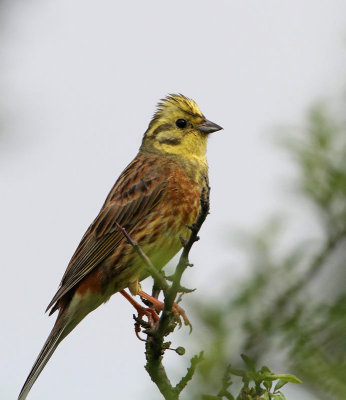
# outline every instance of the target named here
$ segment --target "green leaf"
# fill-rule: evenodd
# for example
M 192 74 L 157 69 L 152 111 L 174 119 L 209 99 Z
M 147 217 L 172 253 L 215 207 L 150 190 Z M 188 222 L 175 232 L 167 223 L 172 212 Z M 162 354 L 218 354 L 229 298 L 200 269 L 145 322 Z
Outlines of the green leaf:
M 270 371 L 269 367 L 265 366 L 262 366 L 260 370 L 260 372 L 265 373 L 271 373 L 271 369 Z
M 229 369 L 230 373 L 236 376 L 238 376 L 242 377 L 246 376 L 246 372 L 242 370 L 235 369 L 230 366 L 229 365 Z
M 281 388 L 286 384 L 288 383 L 288 381 L 282 380 L 280 379 L 276 384 L 274 388 L 274 392 L 275 392 Z
M 277 379 L 297 384 L 302 384 L 302 382 L 300 379 L 293 375 L 289 374 L 272 374 L 270 378 L 266 376 L 265 379 L 270 379 L 275 380 Z
M 256 366 L 254 361 L 249 358 L 249 357 L 244 354 L 241 354 L 241 357 L 248 368 L 249 369 L 254 372 L 256 371 Z
M 272 381 L 270 380 L 264 380 L 263 382 L 263 386 L 264 385 L 266 389 L 270 391 L 270 390 L 272 386 Z

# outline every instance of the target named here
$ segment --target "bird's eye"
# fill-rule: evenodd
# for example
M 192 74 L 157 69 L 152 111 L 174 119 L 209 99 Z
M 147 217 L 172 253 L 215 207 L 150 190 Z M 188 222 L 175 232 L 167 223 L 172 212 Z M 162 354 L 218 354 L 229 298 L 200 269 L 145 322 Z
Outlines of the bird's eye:
M 185 128 L 187 125 L 187 121 L 184 119 L 178 119 L 176 122 L 176 126 L 181 129 Z

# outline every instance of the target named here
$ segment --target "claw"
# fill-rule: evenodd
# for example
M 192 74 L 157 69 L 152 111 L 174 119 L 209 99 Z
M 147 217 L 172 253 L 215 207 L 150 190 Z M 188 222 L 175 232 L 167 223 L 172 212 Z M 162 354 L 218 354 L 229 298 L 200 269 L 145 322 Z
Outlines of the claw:
M 144 341 L 139 335 L 143 328 L 148 329 L 154 328 L 159 321 L 159 316 L 157 312 L 162 311 L 164 307 L 164 303 L 146 293 L 141 290 L 138 291 L 138 295 L 144 300 L 146 305 L 152 305 L 147 308 L 142 306 L 135 301 L 125 290 L 119 291 L 135 308 L 137 310 L 138 316 L 134 316 L 135 321 L 135 334 L 139 340 Z M 172 312 L 180 328 L 182 327 L 182 319 L 185 326 L 190 326 L 190 334 L 192 330 L 192 326 L 183 308 L 182 308 L 175 302 L 172 307 Z M 141 318 L 145 316 L 147 318 L 147 322 Z
M 189 326 L 190 327 L 190 331 L 192 331 L 192 327 L 186 314 L 183 308 L 181 308 L 177 303 L 173 303 L 172 310 L 173 314 L 177 321 L 180 327 L 182 326 L 181 318 L 183 319 L 184 323 L 185 326 Z M 152 303 L 154 308 L 158 311 L 162 311 L 164 307 L 164 303 L 153 297 L 142 291 L 138 291 L 138 295 Z
M 189 326 L 190 328 L 190 334 L 192 331 L 192 326 L 183 308 L 181 308 L 178 304 L 174 303 L 172 309 L 172 311 L 179 324 L 180 329 L 182 327 L 181 318 L 183 319 L 184 323 L 185 326 Z
M 135 333 L 138 339 L 145 342 L 145 339 L 142 339 L 139 335 L 142 327 L 146 329 L 154 327 L 159 321 L 159 317 L 156 311 L 152 308 L 146 308 L 137 303 L 125 290 L 119 291 L 134 307 L 137 310 L 138 316 L 133 316 L 136 321 L 134 325 L 135 329 Z M 141 318 L 145 316 L 149 320 L 146 322 Z

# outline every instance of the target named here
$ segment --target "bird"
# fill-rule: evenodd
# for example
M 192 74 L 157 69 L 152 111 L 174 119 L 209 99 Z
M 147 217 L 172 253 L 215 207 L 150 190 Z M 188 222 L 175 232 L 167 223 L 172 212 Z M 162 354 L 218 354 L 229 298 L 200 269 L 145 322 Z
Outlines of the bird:
M 149 274 L 138 254 L 124 236 L 120 228 L 125 229 L 128 234 L 141 248 L 158 270 L 164 267 L 168 262 L 182 247 L 182 238 L 188 238 L 191 233 L 189 228 L 197 219 L 200 209 L 200 197 L 208 181 L 208 166 L 206 157 L 207 141 L 210 134 L 224 128 L 205 118 L 195 101 L 181 94 L 170 94 L 160 100 L 144 135 L 137 155 L 121 174 L 110 191 L 98 215 L 86 231 L 69 263 L 56 293 L 49 304 L 46 311 L 50 310 L 49 316 L 58 311 L 57 319 L 20 392 L 17 400 L 24 400 L 38 377 L 61 341 L 92 311 L 109 300 L 112 295 L 118 292 L 122 293 L 129 301 L 132 297 L 124 290 L 128 288 L 133 296 L 139 294 L 144 297 L 140 284 Z

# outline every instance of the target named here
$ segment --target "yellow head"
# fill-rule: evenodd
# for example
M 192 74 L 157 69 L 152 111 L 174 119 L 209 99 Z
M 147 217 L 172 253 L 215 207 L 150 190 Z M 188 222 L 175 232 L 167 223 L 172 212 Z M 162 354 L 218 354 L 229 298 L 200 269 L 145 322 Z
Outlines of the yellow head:
M 159 102 L 155 113 L 144 136 L 141 148 L 142 151 L 151 151 L 180 156 L 184 158 L 205 158 L 207 138 L 210 133 L 223 129 L 220 126 L 209 121 L 203 115 L 194 101 L 180 94 L 178 95 L 174 94 L 168 96 Z

